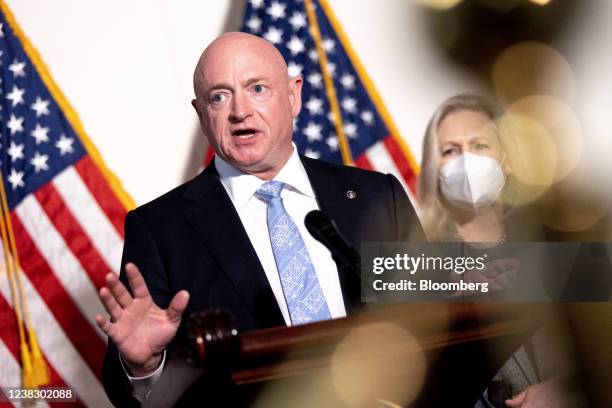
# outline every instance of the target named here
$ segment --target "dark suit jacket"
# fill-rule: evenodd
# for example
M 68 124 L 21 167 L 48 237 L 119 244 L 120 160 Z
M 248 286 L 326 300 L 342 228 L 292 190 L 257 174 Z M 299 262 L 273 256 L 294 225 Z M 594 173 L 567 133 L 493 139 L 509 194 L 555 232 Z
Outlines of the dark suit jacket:
M 240 331 L 286 325 L 260 262 L 235 209 L 220 180 L 214 165 L 209 165 L 200 175 L 153 201 L 127 214 L 125 226 L 125 242 L 121 271 L 126 262 L 134 262 L 143 274 L 155 303 L 165 309 L 178 290 L 187 289 L 191 296 L 185 315 L 195 311 L 216 308 L 229 309 L 235 318 Z M 393 176 L 301 157 L 321 210 L 332 218 L 348 241 L 359 250 L 361 243 L 369 241 L 403 241 L 415 236 L 422 240 L 423 233 L 413 208 L 398 180 Z M 129 384 L 121 368 L 116 347 L 110 341 L 103 368 L 103 377 L 107 394 L 116 406 L 127 406 L 131 404 Z M 347 314 L 355 313 L 360 304 L 360 277 L 353 273 L 338 271 Z M 356 193 L 352 199 L 347 196 L 349 189 Z M 127 285 L 123 271 L 120 279 Z M 169 351 L 176 345 L 170 344 Z

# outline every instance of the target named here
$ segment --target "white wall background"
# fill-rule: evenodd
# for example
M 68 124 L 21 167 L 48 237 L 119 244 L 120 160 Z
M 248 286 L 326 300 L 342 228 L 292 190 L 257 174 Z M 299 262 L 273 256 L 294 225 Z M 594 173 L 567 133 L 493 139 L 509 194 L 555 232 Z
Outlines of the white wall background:
M 203 150 L 196 117 L 190 105 L 192 68 L 205 45 L 224 30 L 239 28 L 243 6 L 241 0 L 132 0 L 128 1 L 112 0 L 6 0 L 26 34 L 40 52 L 56 81 L 80 116 L 87 132 L 101 152 L 110 169 L 115 172 L 139 205 L 148 201 L 194 175 Z M 450 65 L 431 43 L 421 13 L 423 5 L 415 0 L 331 0 L 330 4 L 384 100 L 401 133 L 411 147 L 416 157 L 420 159 L 422 135 L 430 114 L 444 98 L 461 91 L 482 91 L 481 85 L 455 65 Z M 612 108 L 612 2 L 605 0 L 591 0 L 578 25 L 566 37 L 567 59 L 572 63 L 578 84 L 579 115 L 586 133 L 592 134 L 594 151 L 603 158 L 602 169 L 608 169 L 612 152 L 609 119 Z

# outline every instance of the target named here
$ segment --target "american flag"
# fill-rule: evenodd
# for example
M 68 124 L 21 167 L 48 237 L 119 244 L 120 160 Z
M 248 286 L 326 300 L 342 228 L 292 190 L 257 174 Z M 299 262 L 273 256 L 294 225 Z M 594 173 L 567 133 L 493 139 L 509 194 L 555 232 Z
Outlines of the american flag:
M 43 355 L 50 369 L 50 386 L 71 387 L 81 405 L 96 407 L 111 406 L 101 384 L 100 372 L 107 338 L 96 326 L 95 314 L 104 311 L 96 292 L 104 283 L 104 275 L 110 271 L 118 273 L 124 237 L 123 222 L 128 208 L 134 205 L 101 161 L 99 155 L 85 134 L 76 115 L 52 80 L 40 57 L 20 29 L 4 2 L 0 1 L 0 164 L 21 268 L 20 272 L 32 324 L 36 332 Z M 0 371 L 0 386 L 21 386 L 21 363 L 17 325 L 4 261 L 0 261 Z
M 394 125 L 372 83 L 362 67 L 327 2 L 323 0 L 248 0 L 246 7 L 242 31 L 261 36 L 275 45 L 286 59 L 291 76 L 301 75 L 304 79 L 302 94 L 303 108 L 294 125 L 294 140 L 300 152 L 310 157 L 341 163 L 351 163 L 350 158 L 341 156 L 341 139 L 346 140 L 352 160 L 359 167 L 394 174 L 403 184 L 412 199 L 416 186 L 418 166 Z M 326 82 L 322 66 L 326 67 L 330 81 Z M 335 102 L 340 121 L 335 116 L 333 106 Z

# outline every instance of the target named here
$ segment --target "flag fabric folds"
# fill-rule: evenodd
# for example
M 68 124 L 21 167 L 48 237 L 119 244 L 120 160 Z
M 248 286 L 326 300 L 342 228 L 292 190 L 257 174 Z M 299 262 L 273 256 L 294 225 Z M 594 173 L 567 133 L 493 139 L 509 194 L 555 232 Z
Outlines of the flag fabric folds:
M 100 372 L 107 337 L 96 327 L 95 314 L 104 311 L 96 293 L 104 283 L 104 275 L 110 271 L 119 272 L 124 235 L 123 223 L 127 210 L 134 206 L 132 201 L 103 163 L 96 149 L 86 136 L 77 116 L 53 81 L 41 58 L 20 29 L 6 4 L 0 1 L 0 165 L 18 262 L 18 274 L 23 290 L 16 294 L 26 300 L 20 303 L 29 313 L 32 328 L 36 333 L 43 357 L 49 369 L 49 382 L 45 385 L 70 387 L 76 395 L 78 404 L 98 407 L 110 406 L 101 383 Z M 22 363 L 17 320 L 14 311 L 15 290 L 11 288 L 4 255 L 6 246 L 1 246 L 0 272 L 0 385 L 5 386 L 21 386 Z
M 247 0 L 242 30 L 262 37 L 274 44 L 282 53 L 288 64 L 290 76 L 301 75 L 304 79 L 302 94 L 302 112 L 295 122 L 293 138 L 300 152 L 310 157 L 346 164 L 393 174 L 401 181 L 412 199 L 416 186 L 418 167 L 410 151 L 403 141 L 384 106 L 371 81 L 365 72 L 329 6 L 325 0 Z

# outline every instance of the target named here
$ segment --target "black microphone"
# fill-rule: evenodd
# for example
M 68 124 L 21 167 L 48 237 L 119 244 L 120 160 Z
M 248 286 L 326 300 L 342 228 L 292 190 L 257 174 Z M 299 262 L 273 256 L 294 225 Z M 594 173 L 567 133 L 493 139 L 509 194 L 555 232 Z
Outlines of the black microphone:
M 346 239 L 342 236 L 335 223 L 328 215 L 318 210 L 313 210 L 306 215 L 305 220 L 305 225 L 311 235 L 325 246 L 331 253 L 334 260 L 339 268 L 351 270 L 356 274 L 360 274 L 361 262 L 360 256 L 356 249 L 349 244 Z

